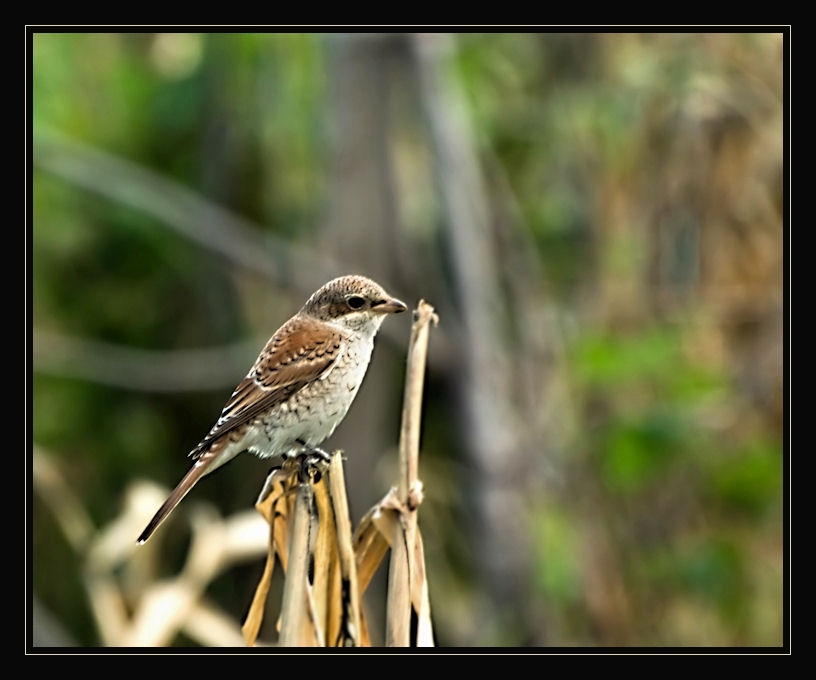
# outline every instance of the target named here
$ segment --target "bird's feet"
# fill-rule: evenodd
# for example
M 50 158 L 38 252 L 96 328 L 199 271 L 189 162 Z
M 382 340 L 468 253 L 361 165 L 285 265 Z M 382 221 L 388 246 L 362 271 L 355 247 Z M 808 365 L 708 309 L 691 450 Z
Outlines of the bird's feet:
M 309 445 L 305 441 L 298 439 L 297 443 L 301 445 L 302 449 L 297 456 L 299 464 L 299 478 L 303 481 L 313 476 L 316 483 L 320 478 L 327 469 L 331 459 L 330 454 L 320 448 Z
M 301 439 L 297 439 L 296 441 L 302 448 L 298 455 L 299 456 L 305 456 L 311 459 L 317 460 L 321 460 L 326 463 L 330 462 L 331 458 L 330 454 L 318 447 L 312 446 Z

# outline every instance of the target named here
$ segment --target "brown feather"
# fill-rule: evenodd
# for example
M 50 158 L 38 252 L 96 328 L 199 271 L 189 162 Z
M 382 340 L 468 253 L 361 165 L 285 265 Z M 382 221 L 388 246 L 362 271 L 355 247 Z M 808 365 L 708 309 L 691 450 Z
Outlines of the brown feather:
M 282 326 L 267 343 L 249 373 L 239 384 L 228 401 L 215 425 L 199 444 L 191 451 L 190 456 L 196 459 L 200 458 L 213 442 L 289 398 L 306 384 L 319 379 L 331 370 L 341 354 L 343 337 L 341 332 L 313 319 L 295 317 Z
M 208 451 L 198 459 L 161 506 L 137 540 L 140 544 L 145 542 L 201 478 L 208 473 L 213 462 L 217 456 L 217 451 Z

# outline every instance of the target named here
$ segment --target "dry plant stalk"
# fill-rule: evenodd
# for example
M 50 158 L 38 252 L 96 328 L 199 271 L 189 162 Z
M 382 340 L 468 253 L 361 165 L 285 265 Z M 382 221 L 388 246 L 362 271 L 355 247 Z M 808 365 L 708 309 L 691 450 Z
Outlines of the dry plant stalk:
M 400 458 L 400 476 L 396 508 L 391 511 L 390 529 L 383 533 L 390 537 L 391 550 L 386 627 L 386 646 L 410 646 L 411 606 L 415 609 L 419 622 L 417 644 L 421 646 L 432 645 L 433 641 L 421 536 L 417 526 L 417 510 L 422 498 L 422 489 L 418 477 L 418 461 L 421 419 L 421 411 L 430 323 L 439 322 L 432 306 L 421 300 L 415 313 L 408 355 L 399 450 Z
M 310 555 L 310 531 L 312 520 L 311 507 L 314 493 L 310 480 L 297 484 L 290 548 L 290 568 L 287 573 L 282 602 L 280 642 L 281 646 L 306 646 L 313 639 L 320 640 L 314 618 L 307 615 L 310 598 L 307 591 Z M 308 624 L 312 624 L 311 631 Z
M 280 646 L 371 646 L 362 606 L 362 596 L 390 546 L 391 550 L 385 643 L 389 646 L 409 646 L 412 608 L 419 622 L 416 643 L 419 647 L 434 645 L 422 540 L 417 524 L 417 510 L 422 498 L 422 486 L 417 476 L 422 397 L 430 323 L 438 323 L 433 307 L 421 300 L 415 313 L 408 355 L 400 441 L 400 483 L 366 514 L 352 537 L 340 451 L 333 452 L 328 468 L 303 467 L 296 461 L 289 461 L 269 475 L 256 507 L 270 525 L 270 540 L 266 566 L 243 627 L 246 644 L 253 645 L 257 640 L 277 556 L 286 574 L 280 623 Z M 313 557 L 313 574 L 310 582 L 309 567 Z
M 340 606 L 337 611 L 338 616 L 331 616 L 330 620 L 340 622 L 337 630 L 329 630 L 333 634 L 330 640 L 336 640 L 338 645 L 350 645 L 355 641 L 368 646 L 370 642 L 364 623 L 361 606 L 361 590 L 359 586 L 355 556 L 352 544 L 352 526 L 348 511 L 348 503 L 342 465 L 342 459 L 339 455 L 332 458 L 329 473 L 329 486 L 335 522 L 339 565 Z
M 263 619 L 264 608 L 270 588 L 277 555 L 280 559 L 284 573 L 288 569 L 289 521 L 294 509 L 293 481 L 295 472 L 294 468 L 285 467 L 271 471 L 255 507 L 269 525 L 269 545 L 265 567 L 243 626 L 242 631 L 247 644 L 251 646 L 256 642 Z

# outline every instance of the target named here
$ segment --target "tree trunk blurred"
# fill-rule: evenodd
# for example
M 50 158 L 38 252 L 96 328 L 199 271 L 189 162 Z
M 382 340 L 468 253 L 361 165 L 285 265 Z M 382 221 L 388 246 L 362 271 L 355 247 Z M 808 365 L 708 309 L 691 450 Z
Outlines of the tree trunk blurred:
M 534 428 L 533 422 L 513 406 L 520 405 L 516 375 L 526 374 L 541 378 L 542 364 L 533 364 L 524 343 L 515 344 L 511 339 L 517 326 L 502 287 L 512 256 L 498 250 L 496 229 L 464 91 L 454 67 L 455 42 L 452 36 L 432 34 L 413 36 L 423 106 L 427 117 L 442 211 L 445 222 L 460 323 L 458 344 L 462 352 L 457 379 L 463 418 L 460 434 L 473 465 L 469 486 L 473 511 L 472 531 L 481 574 L 487 586 L 488 600 L 480 604 L 494 613 L 493 621 L 499 625 L 510 618 L 525 622 L 524 628 L 530 631 L 530 555 L 527 528 L 519 519 L 524 514 L 518 491 L 540 450 L 531 449 L 524 439 Z M 539 290 L 534 277 L 529 280 L 520 312 L 536 318 L 536 310 L 524 302 L 538 303 L 529 294 Z M 500 631 L 487 632 L 486 640 Z M 523 420 L 529 427 L 518 427 Z
M 333 274 L 358 273 L 369 276 L 396 295 L 400 284 L 393 274 L 398 271 L 397 220 L 389 145 L 389 102 L 392 97 L 393 74 L 403 56 L 402 37 L 398 35 L 361 35 L 339 34 L 329 38 L 329 70 L 332 80 L 330 99 L 334 128 L 332 132 L 332 183 L 325 225 L 320 238 L 320 250 L 331 253 L 341 269 Z M 396 337 L 405 340 L 395 347 L 385 342 L 378 343 L 364 383 L 348 416 L 332 438 L 332 445 L 346 451 L 350 503 L 354 521 L 388 490 L 375 485 L 372 472 L 385 452 L 396 452 L 399 430 L 400 389 L 394 387 L 400 378 L 410 319 L 404 315 L 387 321 L 389 325 L 400 327 Z M 411 308 L 417 300 L 405 299 Z

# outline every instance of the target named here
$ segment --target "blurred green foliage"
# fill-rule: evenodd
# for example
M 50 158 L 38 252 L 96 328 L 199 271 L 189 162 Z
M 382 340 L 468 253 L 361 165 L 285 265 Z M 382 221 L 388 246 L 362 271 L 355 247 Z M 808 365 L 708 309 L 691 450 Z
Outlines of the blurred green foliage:
M 725 408 L 730 398 L 726 376 L 683 357 L 681 328 L 654 326 L 641 335 L 585 338 L 574 346 L 571 373 L 587 393 L 587 422 L 594 425 L 586 436 L 590 464 L 581 466 L 582 485 L 596 486 L 592 497 L 599 511 L 615 513 L 606 522 L 619 558 L 632 566 L 622 571 L 626 597 L 615 605 L 653 613 L 634 625 L 634 638 L 627 639 L 610 632 L 612 643 L 663 645 L 781 644 L 781 628 L 774 639 L 760 641 L 749 628 L 752 617 L 780 616 L 765 609 L 765 600 L 757 596 L 753 603 L 745 594 L 770 585 L 753 572 L 770 567 L 767 542 L 779 526 L 783 504 L 782 442 L 751 433 L 726 438 L 716 422 L 706 422 L 712 411 Z M 587 623 L 580 613 L 587 605 L 578 568 L 590 550 L 580 543 L 597 537 L 584 523 L 588 521 L 586 506 L 545 505 L 538 513 L 540 590 L 548 601 L 563 603 L 563 631 Z M 713 614 L 715 633 L 702 626 L 699 631 L 681 631 L 664 607 L 681 598 L 701 620 Z M 590 632 L 575 628 L 570 633 L 580 638 Z

